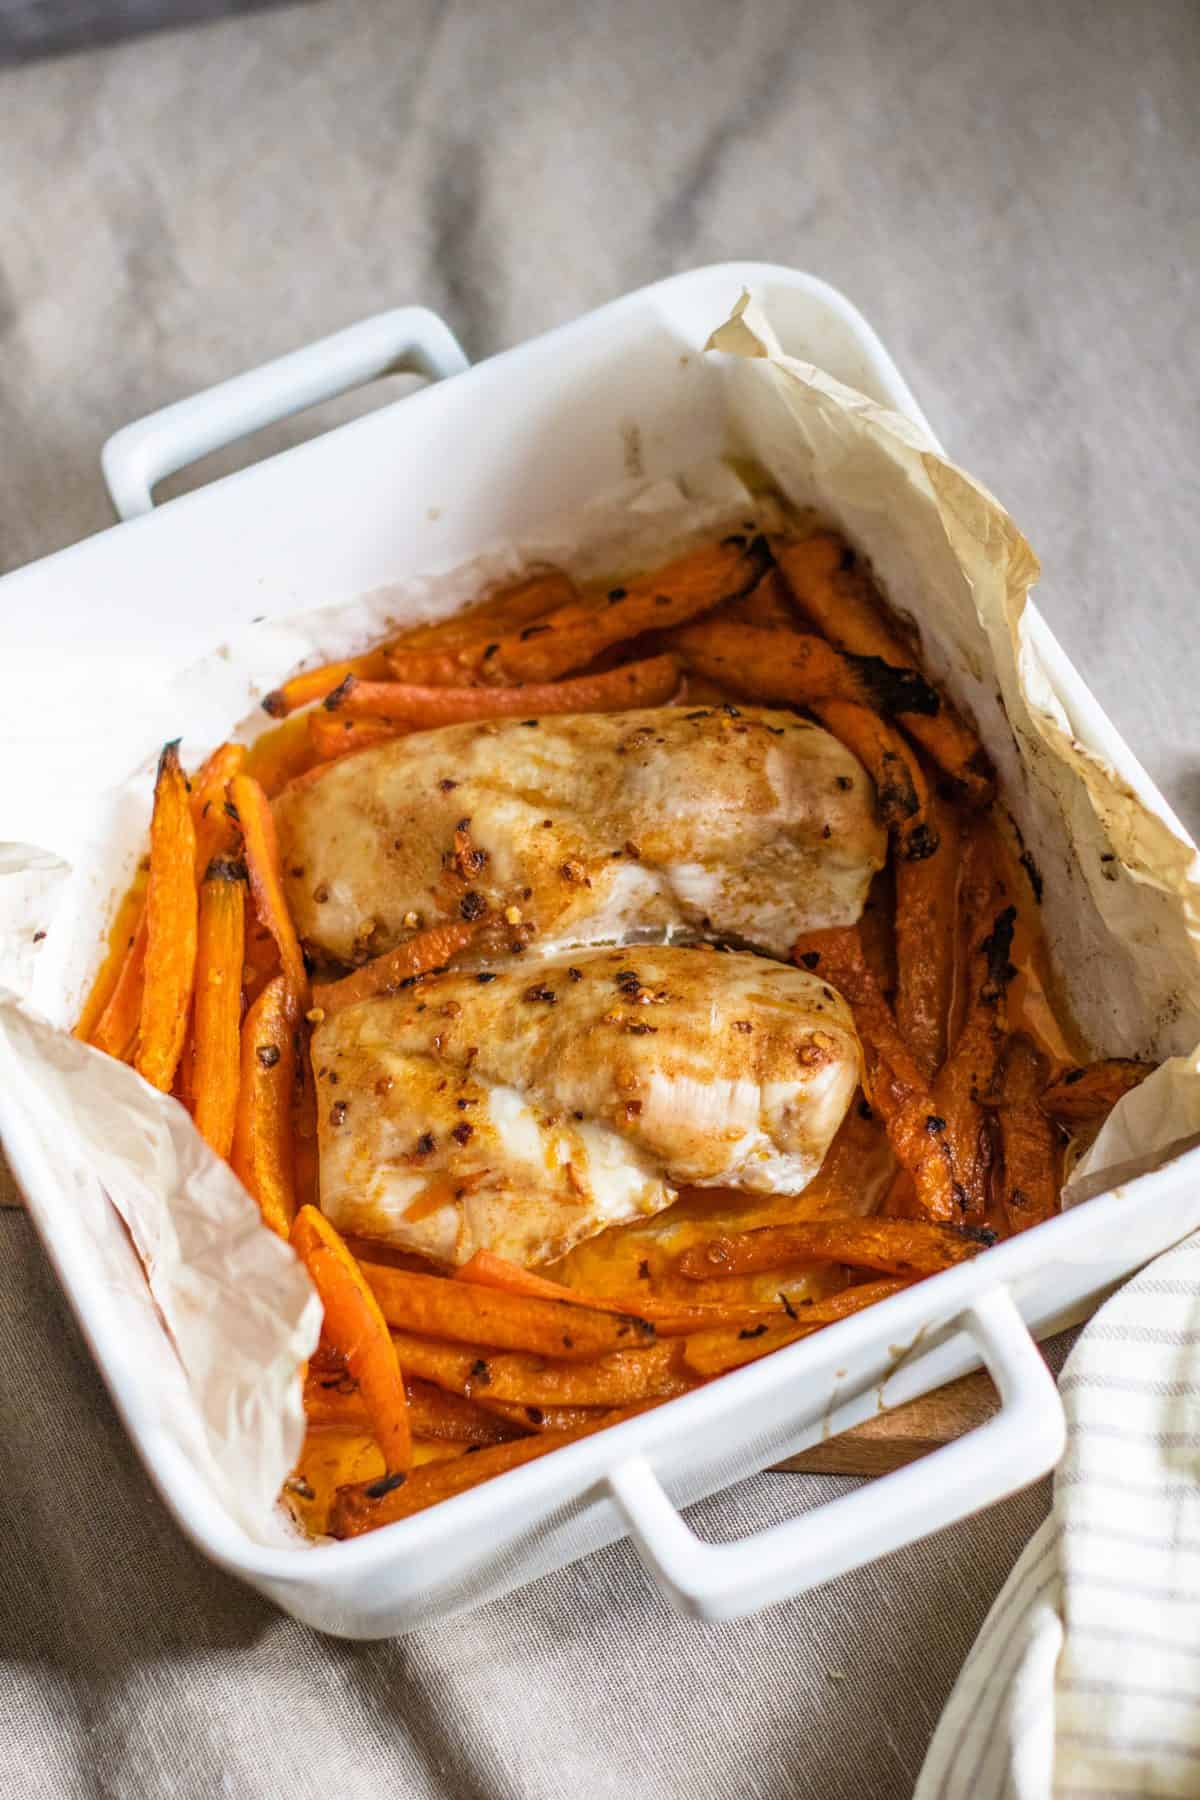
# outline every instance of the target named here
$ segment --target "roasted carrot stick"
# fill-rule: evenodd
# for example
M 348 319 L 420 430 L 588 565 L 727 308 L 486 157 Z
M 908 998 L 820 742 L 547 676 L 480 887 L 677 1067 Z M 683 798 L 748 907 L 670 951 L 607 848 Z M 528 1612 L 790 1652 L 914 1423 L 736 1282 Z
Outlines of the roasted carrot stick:
M 655 1338 L 654 1327 L 643 1319 L 502 1290 L 473 1287 L 437 1276 L 412 1273 L 379 1264 L 365 1263 L 361 1269 L 389 1325 L 425 1336 L 465 1343 L 534 1353 L 573 1362 L 594 1359 L 616 1351 L 643 1346 Z
M 193 1058 L 190 1084 L 195 1125 L 219 1157 L 228 1158 L 232 1146 L 239 1091 L 241 992 L 244 961 L 245 869 L 241 863 L 216 858 L 210 865 L 200 888 L 193 1032 Z
M 689 1383 L 677 1367 L 678 1346 L 672 1342 L 653 1343 L 643 1349 L 620 1351 L 592 1362 L 571 1363 L 515 1352 L 486 1353 L 405 1333 L 392 1331 L 398 1357 L 406 1376 L 417 1376 L 470 1398 L 500 1399 L 524 1404 L 614 1406 L 684 1391 Z
M 331 1223 L 314 1207 L 304 1206 L 294 1220 L 289 1239 L 308 1270 L 324 1306 L 323 1338 L 344 1356 L 348 1372 L 359 1383 L 372 1428 L 390 1474 L 412 1467 L 411 1429 L 405 1385 L 383 1315 L 359 1267 Z
M 456 955 L 468 947 L 479 928 L 478 923 L 452 922 L 421 931 L 404 943 L 376 958 L 351 974 L 335 982 L 317 985 L 313 992 L 314 1003 L 329 1014 L 366 999 L 395 991 L 405 980 L 443 967 Z
M 513 1400 L 481 1400 L 474 1403 L 500 1422 L 520 1431 L 577 1431 L 583 1425 L 594 1425 L 602 1430 L 605 1425 L 618 1425 L 633 1412 L 649 1412 L 651 1408 L 663 1404 L 663 1400 L 642 1400 L 636 1407 L 578 1406 L 520 1406 Z
M 823 531 L 805 539 L 778 539 L 771 545 L 786 582 L 801 608 L 836 647 L 902 667 L 913 661 L 903 640 L 883 619 L 879 593 L 868 572 L 840 537 Z M 905 728 L 958 786 L 964 798 L 972 805 L 985 805 L 994 795 L 994 772 L 976 734 L 966 725 L 943 694 L 936 712 L 901 713 Z
M 874 780 L 880 816 L 888 828 L 898 860 L 922 860 L 937 851 L 937 833 L 931 815 L 929 789 L 918 762 L 902 738 L 869 708 L 834 699 L 815 702 L 810 709 L 824 727 L 859 759 Z
M 532 1461 L 628 1417 L 641 1409 L 633 1407 L 570 1431 L 551 1432 L 480 1450 L 452 1460 L 427 1464 L 405 1476 L 390 1475 L 380 1480 L 338 1488 L 327 1528 L 334 1537 L 349 1538 L 405 1518 L 501 1474 Z
M 143 906 L 136 930 L 127 950 L 113 991 L 88 1040 L 93 1046 L 120 1060 L 128 1060 L 132 1053 L 138 1032 L 143 994 L 148 923 L 146 910 Z
M 319 708 L 308 714 L 308 731 L 313 749 L 322 761 L 333 760 L 403 735 L 409 728 L 398 722 L 381 719 L 346 717 Z
M 819 700 L 840 699 L 884 713 L 935 711 L 939 701 L 936 693 L 916 669 L 896 667 L 877 658 L 836 651 L 824 638 L 790 629 L 765 629 L 724 617 L 710 617 L 671 631 L 669 641 L 687 668 L 721 684 L 765 700 L 806 707 Z
M 494 683 L 549 682 L 587 665 L 611 646 L 650 630 L 665 630 L 754 588 L 770 560 L 764 540 L 736 535 L 685 554 L 667 566 L 609 591 L 607 604 L 584 611 L 572 605 L 501 639 L 493 652 L 481 664 L 482 678 Z
M 159 763 L 150 833 L 150 869 L 146 906 L 147 929 L 144 979 L 134 1065 L 147 1081 L 164 1092 L 170 1091 L 182 1049 L 192 997 L 197 947 L 197 895 L 194 870 L 195 830 L 189 805 L 187 783 L 180 766 L 177 741 L 164 747 Z
M 237 827 L 228 810 L 227 799 L 228 785 L 244 766 L 246 755 L 244 746 L 227 742 L 217 748 L 191 781 L 191 803 L 196 833 L 196 879 L 202 881 L 211 861 L 232 851 L 237 841 Z
M 793 948 L 793 961 L 837 987 L 851 1007 L 864 1051 L 866 1091 L 879 1114 L 897 1160 L 912 1174 L 918 1203 L 925 1218 L 939 1223 L 958 1219 L 961 1203 L 953 1155 L 944 1131 L 945 1121 L 936 1110 L 930 1089 L 895 1024 L 893 1016 L 866 963 L 857 932 L 853 928 L 816 931 L 804 935 Z
M 509 1422 L 469 1400 L 424 1382 L 412 1380 L 406 1382 L 411 1430 L 415 1439 L 471 1444 L 489 1444 L 507 1441 L 520 1431 L 527 1433 L 534 1428 L 530 1423 Z M 309 1428 L 371 1429 L 360 1385 L 348 1372 L 326 1372 L 310 1367 L 304 1386 L 304 1406 Z
M 1153 1065 L 1126 1059 L 1109 1059 L 1069 1071 L 1044 1090 L 1041 1096 L 1042 1109 L 1055 1119 L 1067 1125 L 1090 1123 L 1104 1118 L 1117 1102 L 1141 1083 L 1152 1071 Z
M 1024 1036 L 1011 1037 L 1005 1049 L 997 1119 L 1000 1143 L 1000 1170 L 999 1199 L 1009 1231 L 1015 1234 L 1057 1214 L 1059 1204 L 1059 1145 L 1055 1125 L 1039 1107 L 1039 1094 L 1044 1085 L 1044 1064 L 1033 1044 Z
M 551 685 L 488 689 L 413 687 L 397 683 L 347 682 L 325 702 L 330 711 L 395 720 L 417 730 L 506 716 L 535 718 L 552 714 L 608 712 L 662 704 L 672 698 L 679 685 L 677 663 L 673 657 L 664 655 Z
M 297 1008 L 282 974 L 269 982 L 247 1012 L 241 1033 L 239 1089 L 231 1158 L 233 1169 L 260 1206 L 265 1223 L 286 1239 L 296 1211 L 291 1113 L 296 1071 Z
M 388 649 L 388 661 L 394 678 L 409 683 L 437 686 L 473 685 L 490 650 L 493 655 L 502 637 L 544 617 L 547 613 L 578 604 L 579 596 L 574 584 L 563 571 L 549 568 L 531 574 L 470 611 L 408 635 Z
M 262 707 L 270 716 L 281 719 L 300 708 L 323 699 L 350 675 L 370 680 L 386 679 L 390 670 L 386 650 L 379 648 L 354 658 L 331 662 L 298 674 L 264 697 Z
M 896 1023 L 926 1079 L 931 1081 L 946 1058 L 955 965 L 956 898 L 962 845 L 954 810 L 934 796 L 931 813 L 939 845 L 932 856 L 916 861 L 897 859 L 896 870 L 895 934 L 897 975 L 895 998 Z
M 826 1325 L 847 1317 L 904 1289 L 910 1282 L 900 1279 L 874 1282 L 846 1289 L 836 1295 L 795 1308 L 797 1320 L 736 1330 L 723 1329 L 699 1333 L 684 1340 L 683 1356 L 686 1366 L 697 1376 L 709 1378 L 759 1359 L 808 1335 Z
M 282 878 L 277 837 L 270 805 L 260 784 L 250 776 L 239 774 L 233 778 L 230 791 L 235 813 L 242 832 L 249 878 L 258 916 L 277 941 L 282 968 L 298 1007 L 302 1010 L 308 1005 L 309 979 L 299 942 L 289 913 Z
M 970 1259 L 994 1241 L 994 1234 L 984 1229 L 971 1229 L 906 1220 L 829 1218 L 765 1227 L 709 1240 L 684 1251 L 677 1264 L 679 1273 L 696 1280 L 753 1273 L 811 1259 L 829 1261 L 900 1276 L 925 1276 Z

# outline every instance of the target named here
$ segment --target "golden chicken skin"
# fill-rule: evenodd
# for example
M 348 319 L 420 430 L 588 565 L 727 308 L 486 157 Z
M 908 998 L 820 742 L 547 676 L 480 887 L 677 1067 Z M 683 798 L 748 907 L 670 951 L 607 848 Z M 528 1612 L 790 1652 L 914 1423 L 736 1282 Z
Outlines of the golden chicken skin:
M 816 1175 L 859 1082 L 860 1052 L 849 1010 L 834 990 L 803 970 L 756 956 L 693 946 L 592 949 L 506 963 L 502 970 L 456 970 L 420 978 L 398 993 L 349 1006 L 318 1025 L 311 1042 L 317 1100 L 322 1208 L 340 1230 L 455 1265 L 483 1247 L 527 1265 L 551 1261 L 604 1228 L 664 1209 L 680 1186 L 735 1186 L 758 1193 L 796 1194 Z
M 510 919 L 541 952 L 572 945 L 696 935 L 730 938 L 785 957 L 800 931 L 853 924 L 887 851 L 871 781 L 855 757 L 823 730 L 784 711 L 714 705 L 470 724 L 417 733 L 344 758 L 286 788 L 274 803 L 289 904 L 302 941 L 320 957 L 357 965 L 444 919 Z

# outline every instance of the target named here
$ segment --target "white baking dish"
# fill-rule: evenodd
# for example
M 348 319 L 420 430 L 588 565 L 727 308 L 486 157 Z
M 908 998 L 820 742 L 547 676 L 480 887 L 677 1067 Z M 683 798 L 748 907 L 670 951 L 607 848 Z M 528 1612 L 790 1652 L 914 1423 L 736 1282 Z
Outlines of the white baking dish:
M 182 1530 L 211 1558 L 320 1630 L 368 1638 L 413 1628 L 507 1591 L 629 1532 L 656 1581 L 679 1605 L 706 1618 L 735 1617 L 792 1595 L 965 1516 L 1035 1479 L 1053 1465 L 1063 1445 L 1062 1408 L 1031 1336 L 1077 1315 L 1113 1284 L 1200 1223 L 1200 1150 L 1186 1152 L 1162 1169 L 718 1382 L 369 1537 L 321 1548 L 263 1549 L 197 1484 L 178 1448 L 154 1425 L 112 1324 L 97 1271 L 86 1264 L 33 1132 L 0 1092 L 0 1131 L 38 1229 L 140 1455 Z M 45 650 L 61 673 L 39 753 L 43 768 L 71 779 L 71 680 L 94 680 L 97 663 L 145 709 L 168 675 L 254 617 L 288 615 L 467 558 L 497 538 L 516 539 L 622 481 L 633 459 L 648 476 L 667 475 L 726 448 L 721 388 L 700 351 L 745 286 L 762 298 L 785 348 L 923 424 L 914 399 L 872 331 L 844 298 L 814 278 L 772 266 L 737 264 L 696 271 L 631 295 L 569 326 L 470 369 L 444 324 L 416 308 L 384 316 L 127 428 L 105 447 L 104 470 L 125 524 L 0 582 L 4 634 Z M 718 1547 L 695 1539 L 677 1509 L 878 1410 L 924 1393 L 985 1361 L 1004 1402 L 990 1423 L 931 1457 L 754 1538 Z M 403 365 L 450 378 L 277 458 L 153 511 L 153 481 L 236 436 L 371 376 Z M 1158 813 L 1171 814 L 1039 621 L 1036 641 L 1077 738 L 1096 749 Z M 35 799 L 10 779 L 3 794 L 0 840 L 41 842 Z

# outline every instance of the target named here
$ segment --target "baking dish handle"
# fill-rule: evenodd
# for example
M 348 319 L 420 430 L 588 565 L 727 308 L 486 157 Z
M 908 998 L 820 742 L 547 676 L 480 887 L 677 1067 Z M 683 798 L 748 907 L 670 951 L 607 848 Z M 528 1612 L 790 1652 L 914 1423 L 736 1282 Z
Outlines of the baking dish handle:
M 105 443 L 101 458 L 103 474 L 115 508 L 122 521 L 151 512 L 153 505 L 154 484 L 204 455 L 268 425 L 389 373 L 417 373 L 432 381 L 459 374 L 469 366 L 466 355 L 445 322 L 432 311 L 414 306 L 385 312 L 166 407 L 120 429 Z
M 627 1524 L 641 1560 L 664 1594 L 684 1612 L 708 1620 L 737 1618 L 806 1591 L 987 1507 L 1034 1481 L 1055 1465 L 1065 1445 L 1065 1419 L 1055 1384 L 1006 1287 L 996 1287 L 972 1304 L 956 1322 L 971 1335 L 1000 1393 L 1000 1408 L 987 1422 L 921 1460 L 863 1486 L 797 1518 L 736 1542 L 709 1545 L 696 1537 L 673 1506 L 645 1457 L 635 1457 L 607 1476 L 611 1493 Z

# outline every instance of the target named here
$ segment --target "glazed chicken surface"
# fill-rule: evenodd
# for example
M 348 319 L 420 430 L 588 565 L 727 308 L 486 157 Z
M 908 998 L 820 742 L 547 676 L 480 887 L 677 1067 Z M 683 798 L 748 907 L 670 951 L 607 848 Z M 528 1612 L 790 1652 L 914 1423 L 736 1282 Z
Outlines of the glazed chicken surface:
M 870 780 L 855 757 L 822 729 L 789 713 L 754 707 L 699 706 L 461 725 L 411 735 L 333 763 L 284 791 L 274 803 L 288 898 L 300 936 L 312 950 L 342 962 L 361 963 L 443 919 L 515 915 L 537 949 L 694 934 L 735 939 L 784 957 L 800 931 L 854 923 L 887 850 Z
M 456 1265 L 484 1247 L 526 1265 L 551 1261 L 608 1226 L 659 1211 L 681 1186 L 733 1185 L 759 1193 L 797 1194 L 816 1174 L 859 1082 L 860 1052 L 849 1010 L 833 990 L 802 970 L 752 955 L 700 947 L 642 947 L 513 959 L 502 970 L 450 971 L 345 1009 L 318 1025 L 311 1044 L 317 1095 L 322 1207 L 339 1229 Z

